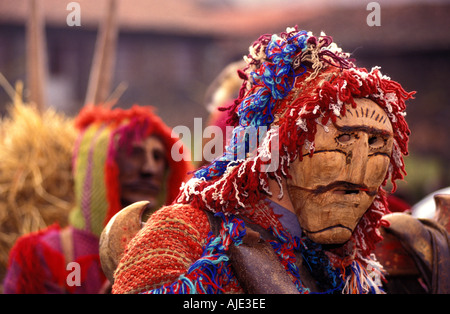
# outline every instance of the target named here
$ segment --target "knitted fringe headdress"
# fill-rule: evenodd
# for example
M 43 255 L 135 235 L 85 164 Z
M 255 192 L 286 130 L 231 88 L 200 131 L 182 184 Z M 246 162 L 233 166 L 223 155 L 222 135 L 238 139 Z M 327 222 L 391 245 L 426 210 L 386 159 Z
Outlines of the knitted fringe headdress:
M 343 52 L 326 34 L 316 37 L 310 32 L 300 31 L 295 26 L 278 35 L 262 35 L 249 49 L 249 55 L 245 57 L 248 66 L 238 73 L 243 80 L 238 99 L 229 108 L 229 124 L 234 127 L 233 136 L 224 154 L 206 167 L 198 170 L 193 178 L 183 186 L 178 202 L 185 203 L 214 212 L 246 217 L 266 228 L 281 225 L 272 210 L 263 202 L 271 192 L 268 186 L 268 179 L 275 179 L 281 188 L 281 177 L 289 177 L 289 165 L 297 158 L 303 159 L 301 151 L 304 146 L 310 153 L 311 157 L 314 153 L 314 141 L 317 125 L 326 126 L 330 122 L 335 123 L 337 118 L 346 114 L 345 103 L 351 104 L 356 109 L 355 98 L 368 98 L 376 102 L 387 114 L 394 130 L 394 143 L 388 171 L 382 186 L 391 178 L 394 192 L 396 188 L 395 180 L 403 178 L 406 173 L 402 157 L 408 154 L 407 145 L 410 131 L 405 120 L 405 100 L 412 98 L 414 92 L 406 92 L 400 84 L 381 74 L 378 67 L 368 70 L 356 67 L 349 54 Z M 382 238 L 377 229 L 383 224 L 382 218 L 388 211 L 385 192 L 381 186 L 378 195 L 359 223 L 350 240 L 342 247 L 328 254 L 331 262 L 338 267 L 350 265 L 354 260 L 363 266 L 368 266 L 371 251 Z M 249 147 L 248 139 L 238 136 L 251 127 L 256 128 L 266 127 L 268 131 L 256 150 L 242 158 L 238 153 L 242 147 Z M 272 158 L 277 158 L 277 168 L 270 171 L 260 171 L 273 162 Z M 347 279 L 346 290 L 351 292 L 352 279 Z
M 189 162 L 175 162 L 170 155 L 170 149 L 176 143 L 177 139 L 171 137 L 171 130 L 153 111 L 151 107 L 143 107 L 135 105 L 129 109 L 109 109 L 99 106 L 88 106 L 83 109 L 75 120 L 75 126 L 81 132 L 75 144 L 73 155 L 73 170 L 75 181 L 75 196 L 77 203 L 76 208 L 71 212 L 70 219 L 71 224 L 80 229 L 88 230 L 99 236 L 107 223 L 122 207 L 120 200 L 120 189 L 118 180 L 119 170 L 115 160 L 117 149 L 129 149 L 134 141 L 139 141 L 150 135 L 154 135 L 161 139 L 166 149 L 166 157 L 169 171 L 165 187 L 166 197 L 164 204 L 170 204 L 176 197 L 182 182 L 187 179 L 188 172 L 192 170 Z

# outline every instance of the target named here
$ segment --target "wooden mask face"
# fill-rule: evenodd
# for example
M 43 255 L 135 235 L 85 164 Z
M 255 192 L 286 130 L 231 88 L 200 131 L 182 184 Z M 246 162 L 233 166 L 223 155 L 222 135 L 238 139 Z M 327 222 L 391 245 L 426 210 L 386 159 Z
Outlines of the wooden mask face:
M 345 117 L 338 117 L 335 126 L 331 122 L 325 127 L 318 125 L 315 140 L 315 150 L 312 157 L 307 156 L 309 152 L 303 149 L 303 161 L 295 160 L 290 167 L 291 178 L 287 180 L 289 196 L 293 204 L 302 229 L 311 240 L 323 244 L 340 244 L 349 240 L 360 219 L 373 202 L 386 175 L 389 166 L 393 143 L 393 129 L 387 114 L 376 103 L 368 99 L 354 99 L 358 106 L 354 109 L 350 105 L 346 105 L 347 111 Z
M 116 159 L 119 169 L 119 177 L 121 196 L 121 202 L 124 207 L 136 202 L 144 200 L 149 200 L 152 206 L 158 206 L 158 199 L 163 190 L 164 173 L 167 167 L 167 163 L 165 155 L 165 148 L 160 139 L 154 136 L 149 136 L 141 142 L 133 143 L 130 151 L 123 149 L 119 150 Z

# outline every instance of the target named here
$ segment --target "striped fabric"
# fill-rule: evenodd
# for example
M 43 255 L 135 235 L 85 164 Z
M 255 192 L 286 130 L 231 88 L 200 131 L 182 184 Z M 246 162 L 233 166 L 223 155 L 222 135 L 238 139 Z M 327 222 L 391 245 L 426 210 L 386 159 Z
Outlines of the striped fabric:
M 108 147 L 110 140 L 111 129 L 102 124 L 95 124 L 86 129 L 80 136 L 79 147 L 76 148 L 77 155 L 74 159 L 75 193 L 77 202 L 76 207 L 72 212 L 70 218 L 71 223 L 74 227 L 91 232 L 99 236 L 103 228 L 103 224 L 108 208 L 108 204 L 106 200 L 106 192 L 104 168 L 106 162 Z

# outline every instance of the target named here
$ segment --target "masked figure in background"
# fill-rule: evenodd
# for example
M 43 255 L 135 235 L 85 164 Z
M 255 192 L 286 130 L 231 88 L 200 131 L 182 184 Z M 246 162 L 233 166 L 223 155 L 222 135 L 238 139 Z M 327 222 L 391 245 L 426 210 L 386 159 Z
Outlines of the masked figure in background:
M 382 267 L 372 253 L 377 242 L 382 240 L 379 229 L 384 224 L 382 217 L 388 212 L 386 193 L 383 188 L 389 179 L 396 188 L 395 181 L 405 175 L 403 156 L 407 154 L 407 144 L 410 131 L 405 120 L 405 101 L 413 96 L 374 67 L 371 71 L 356 66 L 328 35 L 314 36 L 309 32 L 288 28 L 285 33 L 261 36 L 250 48 L 250 54 L 246 57 L 247 67 L 238 74 L 244 79 L 239 97 L 229 109 L 229 124 L 234 127 L 234 134 L 223 156 L 201 169 L 182 188 L 176 203 L 163 208 L 153 215 L 131 241 L 115 273 L 114 293 L 382 293 Z M 259 144 L 253 150 L 252 138 L 259 138 Z
M 150 108 L 135 106 L 127 110 L 89 106 L 82 110 L 75 121 L 76 126 L 80 133 L 74 149 L 73 160 L 73 170 L 75 185 L 76 207 L 70 214 L 70 226 L 62 229 L 55 224 L 44 230 L 21 237 L 10 252 L 9 268 L 4 284 L 4 293 L 99 293 L 106 280 L 100 265 L 98 248 L 100 234 L 109 219 L 122 208 L 132 203 L 143 200 L 149 201 L 147 208 L 150 213 L 165 204 L 170 204 L 178 194 L 180 185 L 191 169 L 187 162 L 175 162 L 171 159 L 170 149 L 177 139 L 171 137 L 171 130 L 154 114 Z
M 209 114 L 207 123 L 207 127 L 215 126 L 217 131 L 219 128 L 222 135 L 222 138 L 215 138 L 217 132 L 212 132 L 215 137 L 208 138 L 206 135 L 203 139 L 202 147 L 204 152 L 202 156 L 202 161 L 198 164 L 198 168 L 208 164 L 218 155 L 222 155 L 226 146 L 227 132 L 227 125 L 228 113 L 226 109 L 229 106 L 233 103 L 239 92 L 242 81 L 236 74 L 240 69 L 244 68 L 245 64 L 244 60 L 229 63 L 219 74 L 208 87 L 205 97 L 205 106 Z M 211 153 L 211 158 L 206 158 L 205 147 L 212 147 L 218 148 L 218 152 Z M 221 145 L 218 147 L 214 144 L 219 144 L 219 139 L 223 140 Z

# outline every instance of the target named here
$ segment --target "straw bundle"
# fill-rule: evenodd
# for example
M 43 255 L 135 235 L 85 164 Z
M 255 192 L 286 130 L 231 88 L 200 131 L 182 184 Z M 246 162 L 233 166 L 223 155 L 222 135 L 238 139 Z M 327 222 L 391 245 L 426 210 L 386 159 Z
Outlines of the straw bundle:
M 49 108 L 40 113 L 33 105 L 23 103 L 18 90 L 6 117 L 0 120 L 0 283 L 3 279 L 7 265 L 9 251 L 16 240 L 21 235 L 41 229 L 56 222 L 63 226 L 67 225 L 67 216 L 74 204 L 73 187 L 73 181 L 71 171 L 72 148 L 75 140 L 76 133 L 71 119 Z

